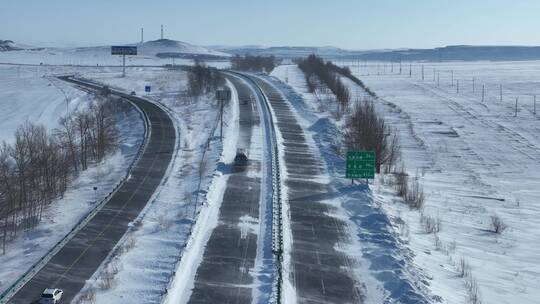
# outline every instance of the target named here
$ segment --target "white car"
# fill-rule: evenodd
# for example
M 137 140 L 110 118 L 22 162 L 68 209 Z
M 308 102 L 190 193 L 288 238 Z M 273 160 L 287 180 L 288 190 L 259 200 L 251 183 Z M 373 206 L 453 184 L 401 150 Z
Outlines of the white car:
M 41 295 L 39 302 L 39 304 L 55 304 L 60 303 L 61 297 L 62 299 L 63 292 L 62 290 L 53 288 L 47 288 L 49 289 L 45 289 Z

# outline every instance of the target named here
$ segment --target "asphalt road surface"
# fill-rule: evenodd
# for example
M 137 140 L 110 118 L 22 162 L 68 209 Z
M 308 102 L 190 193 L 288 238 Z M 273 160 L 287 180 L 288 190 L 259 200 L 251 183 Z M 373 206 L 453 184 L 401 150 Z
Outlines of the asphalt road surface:
M 243 219 L 250 218 L 254 222 L 259 220 L 261 177 L 260 162 L 250 159 L 247 167 L 236 166 L 230 163 L 230 173 L 221 205 L 218 223 L 207 242 L 202 261 L 196 272 L 194 286 L 188 303 L 252 303 L 253 273 L 257 251 L 257 234 L 247 231 L 242 231 L 241 226 Z M 239 137 L 237 146 L 249 152 L 253 127 L 260 123 L 256 108 L 256 103 L 248 86 L 237 78 L 229 75 L 229 79 L 237 89 L 239 100 Z
M 146 147 L 137 163 L 133 167 L 130 179 L 125 182 L 114 194 L 103 208 L 25 285 L 12 298 L 8 303 L 31 303 L 38 299 L 42 291 L 46 288 L 58 288 L 64 290 L 63 303 L 69 303 L 94 273 L 126 231 L 129 223 L 135 219 L 146 205 L 160 183 L 171 161 L 176 139 L 175 129 L 171 120 L 167 113 L 156 105 L 137 97 L 122 94 L 143 111 L 148 118 L 150 129 Z M 93 89 L 97 88 L 93 86 L 84 86 Z
M 345 229 L 345 223 L 332 215 L 334 207 L 324 202 L 331 190 L 328 185 L 319 181 L 318 177 L 323 171 L 324 166 L 312 149 L 288 102 L 277 89 L 261 78 L 253 76 L 251 78 L 257 83 L 267 97 L 273 110 L 275 123 L 283 138 L 283 156 L 287 173 L 286 181 L 288 201 L 282 203 L 289 204 L 290 216 L 290 224 L 292 232 L 292 246 L 291 259 L 293 267 L 290 279 L 296 288 L 297 298 L 297 303 L 362 303 L 363 299 L 359 286 L 352 273 L 352 261 L 344 254 L 337 250 L 342 242 L 347 242 L 349 237 Z

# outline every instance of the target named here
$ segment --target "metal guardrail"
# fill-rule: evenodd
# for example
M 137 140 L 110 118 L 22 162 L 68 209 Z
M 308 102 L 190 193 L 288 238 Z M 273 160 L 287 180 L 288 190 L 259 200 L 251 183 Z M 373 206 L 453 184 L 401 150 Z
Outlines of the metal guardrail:
M 130 176 L 133 168 L 140 158 L 148 143 L 148 138 L 151 131 L 151 126 L 147 115 L 135 103 L 131 102 L 134 107 L 142 116 L 145 126 L 144 139 L 133 161 L 128 168 L 126 174 L 114 187 L 96 207 L 90 211 L 59 241 L 50 249 L 36 262 L 18 279 L 0 295 L 0 304 L 6 303 L 38 272 L 46 265 L 48 261 L 62 249 L 66 243 L 70 241 L 102 208 Z M 102 86 L 94 83 L 77 79 L 68 77 L 59 79 L 97 90 L 102 89 Z M 129 95 L 116 90 L 111 90 L 111 94 L 125 98 L 129 100 Z

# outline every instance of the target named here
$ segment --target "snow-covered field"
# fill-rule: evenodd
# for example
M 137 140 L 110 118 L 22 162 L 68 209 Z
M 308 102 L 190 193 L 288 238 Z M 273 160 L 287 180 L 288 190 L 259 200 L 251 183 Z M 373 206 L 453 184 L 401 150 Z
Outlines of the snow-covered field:
M 205 209 L 217 210 L 212 202 L 217 200 L 214 196 L 219 195 L 219 188 L 222 183 L 223 175 L 215 175 L 222 148 L 215 134 L 219 109 L 211 96 L 204 96 L 196 100 L 185 95 L 187 72 L 154 68 L 133 68 L 126 78 L 119 77 L 118 73 L 105 68 L 84 73 L 84 77 L 145 96 L 161 104 L 171 113 L 179 135 L 176 154 L 167 176 L 149 204 L 130 231 L 125 235 L 115 251 L 86 285 L 81 296 L 82 303 L 91 298 L 97 303 L 129 303 L 138 302 L 159 303 L 171 284 L 169 280 L 177 274 L 187 274 L 191 268 L 196 269 L 190 262 L 181 269 L 177 269 L 177 264 L 182 256 L 182 261 L 192 261 L 189 256 L 185 257 L 185 249 L 191 236 L 197 233 L 195 222 L 208 223 Z M 225 110 L 226 117 L 234 117 L 234 111 L 228 106 Z M 228 130 L 236 125 L 232 120 L 225 131 L 226 138 L 230 137 Z M 144 85 L 151 85 L 152 93 L 144 93 Z M 228 158 L 234 157 L 234 146 L 231 153 L 228 148 Z
M 372 63 L 351 66 L 351 70 L 381 98 L 376 101 L 377 108 L 398 131 L 401 138 L 403 162 L 409 174 L 418 177 L 424 188 L 427 198 L 422 214 L 441 221 L 441 230 L 436 235 L 425 233 L 420 221 L 420 212 L 407 209 L 395 196 L 392 187 L 378 179 L 373 188 L 374 197 L 392 220 L 395 235 L 399 235 L 403 244 L 414 253 L 413 263 L 429 278 L 429 287 L 433 294 L 441 296 L 445 303 L 467 303 L 466 283 L 477 282 L 481 300 L 485 303 L 535 303 L 540 297 L 540 247 L 534 245 L 540 241 L 540 206 L 538 202 L 540 198 L 540 137 L 538 116 L 534 114 L 534 95 L 540 93 L 540 62 L 454 62 L 450 63 L 417 63 L 412 65 L 412 74 L 409 78 L 409 65 L 403 64 L 401 76 L 395 63 L 393 74 L 389 63 Z M 500 234 L 491 232 L 491 216 L 498 216 L 508 227 Z M 351 82 L 343 81 L 350 87 L 353 98 L 361 98 L 366 94 Z M 470 275 L 460 276 L 461 259 L 470 266 Z M 284 80 L 286 74 L 278 69 L 275 73 Z M 292 86 L 301 91 L 302 80 Z M 289 66 L 288 79 L 292 82 L 291 72 L 295 67 Z M 516 98 L 518 98 L 517 118 L 515 114 Z M 424 82 L 420 75 L 424 64 Z M 482 102 L 482 86 L 484 86 L 484 102 Z
M 471 276 L 478 284 L 483 303 L 533 303 L 538 297 L 540 267 L 537 262 L 540 252 L 534 245 L 540 240 L 536 233 L 540 228 L 538 199 L 540 194 L 538 167 L 540 158 L 538 119 L 533 113 L 533 96 L 540 93 L 540 62 L 474 62 L 458 63 L 424 64 L 424 82 L 421 78 L 421 64 L 414 64 L 410 79 L 407 65 L 403 65 L 402 76 L 396 66 L 392 75 L 388 62 L 383 74 L 383 63 L 351 66 L 353 72 L 381 97 L 376 106 L 400 133 L 404 164 L 409 174 L 418 176 L 428 197 L 422 214 L 441 220 L 441 231 L 436 235 L 425 233 L 420 222 L 420 213 L 406 208 L 395 195 L 391 186 L 377 180 L 373 188 L 374 197 L 392 220 L 395 235 L 406 245 L 400 254 L 406 254 L 408 248 L 414 253 L 413 264 L 430 279 L 429 288 L 434 295 L 441 296 L 446 303 L 461 303 L 467 299 L 466 284 L 472 280 L 459 277 L 460 259 L 464 259 L 470 266 Z M 309 101 L 302 73 L 294 65 L 278 67 L 273 74 L 289 83 Z M 508 228 L 499 235 L 490 231 L 491 216 L 499 216 Z M 366 93 L 345 78 L 344 83 L 350 87 L 353 98 L 363 98 Z M 432 75 L 434 68 L 439 75 L 439 88 Z M 518 97 L 518 117 L 514 117 L 515 97 Z M 318 105 L 314 100 L 311 111 L 318 112 Z M 483 83 L 485 98 L 481 103 Z M 499 100 L 501 84 L 503 100 Z M 472 87 L 473 76 L 475 80 L 475 92 Z M 457 80 L 461 82 L 457 94 Z M 452 75 L 452 70 L 455 84 L 451 85 Z
M 53 202 L 44 212 L 43 218 L 37 228 L 30 231 L 20 233 L 16 239 L 7 246 L 6 255 L 0 256 L 0 293 L 6 289 L 46 253 L 55 244 L 68 233 L 77 222 L 96 206 L 96 200 L 101 201 L 125 175 L 136 154 L 144 135 L 144 124 L 137 111 L 133 109 L 131 112 L 118 114 L 118 124 L 120 135 L 119 149 L 98 165 L 94 165 L 79 175 L 72 183 L 63 197 Z M 56 79 L 45 77 L 33 67 L 0 66 L 0 80 L 2 87 L 0 94 L 0 104 L 2 108 L 0 112 L 0 139 L 11 143 L 14 139 L 14 133 L 18 126 L 26 121 L 42 124 L 50 131 L 57 127 L 61 116 L 65 115 L 67 110 L 72 111 L 84 106 L 92 101 L 92 97 Z M 97 185 L 97 191 L 92 190 Z
M 436 71 L 453 71 L 454 86 L 451 73 L 439 74 L 439 87 L 433 78 L 422 81 L 417 68 L 411 77 L 400 75 L 361 76 L 362 80 L 384 100 L 398 107 L 380 105 L 380 109 L 402 130 L 404 163 L 411 174 L 417 173 L 424 184 L 427 197 L 424 213 L 441 219 L 442 227 L 438 236 L 443 245 L 451 249 L 450 255 L 443 250 L 435 250 L 433 237 L 421 233 L 410 237 L 410 245 L 418 253 L 416 261 L 434 274 L 434 290 L 452 303 L 463 300 L 453 287 L 456 274 L 453 265 L 463 257 L 470 263 L 472 276 L 477 280 L 482 300 L 487 303 L 533 303 L 540 298 L 540 263 L 540 247 L 534 245 L 540 241 L 540 204 L 540 133 L 538 116 L 533 113 L 534 94 L 540 94 L 540 62 L 477 62 L 432 65 Z M 508 228 L 500 234 L 489 232 L 492 216 L 499 216 Z M 416 215 L 404 210 L 401 217 L 411 226 L 411 232 L 418 234 L 419 227 Z M 515 118 L 515 101 L 518 97 L 518 112 Z M 473 77 L 476 83 L 474 93 L 472 85 Z M 457 80 L 460 80 L 460 89 L 457 93 Z M 482 103 L 482 84 L 485 96 Z M 502 85 L 502 101 L 499 93 Z M 409 123 L 412 129 L 404 128 Z

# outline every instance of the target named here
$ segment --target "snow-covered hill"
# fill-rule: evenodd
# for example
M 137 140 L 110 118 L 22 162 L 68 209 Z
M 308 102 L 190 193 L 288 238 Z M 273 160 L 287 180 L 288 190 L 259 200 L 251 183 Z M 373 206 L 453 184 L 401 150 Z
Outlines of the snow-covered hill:
M 88 65 L 93 66 L 116 65 L 121 65 L 122 61 L 121 56 L 111 56 L 111 45 L 72 47 L 55 47 L 37 48 L 20 44 L 7 40 L 0 40 L 0 63 L 59 65 Z M 190 64 L 192 59 L 213 60 L 226 60 L 232 55 L 206 47 L 199 46 L 180 41 L 165 39 L 160 39 L 141 43 L 124 44 L 120 43 L 114 45 L 119 45 L 136 46 L 138 49 L 138 56 L 129 56 L 126 63 L 129 65 L 162 65 L 164 62 L 169 63 L 177 57 L 176 64 Z
M 22 50 L 26 48 L 27 47 L 19 44 L 18 44 L 11 40 L 0 40 L 0 51 L 7 51 Z
M 217 51 L 204 47 L 190 44 L 185 42 L 167 39 L 160 39 L 158 40 L 150 41 L 137 45 L 139 54 L 148 56 L 167 57 L 183 57 L 197 55 L 201 56 L 222 57 L 229 57 L 229 54 Z
M 185 42 L 167 39 L 159 39 L 157 40 L 149 41 L 142 43 L 126 44 L 130 46 L 136 46 L 138 49 L 138 55 L 141 56 L 165 58 L 221 58 L 228 57 L 231 55 L 204 47 L 190 44 Z M 98 46 L 94 47 L 81 47 L 74 49 L 64 49 L 64 51 L 73 51 L 80 54 L 85 53 L 89 55 L 102 54 L 110 54 L 110 46 Z

